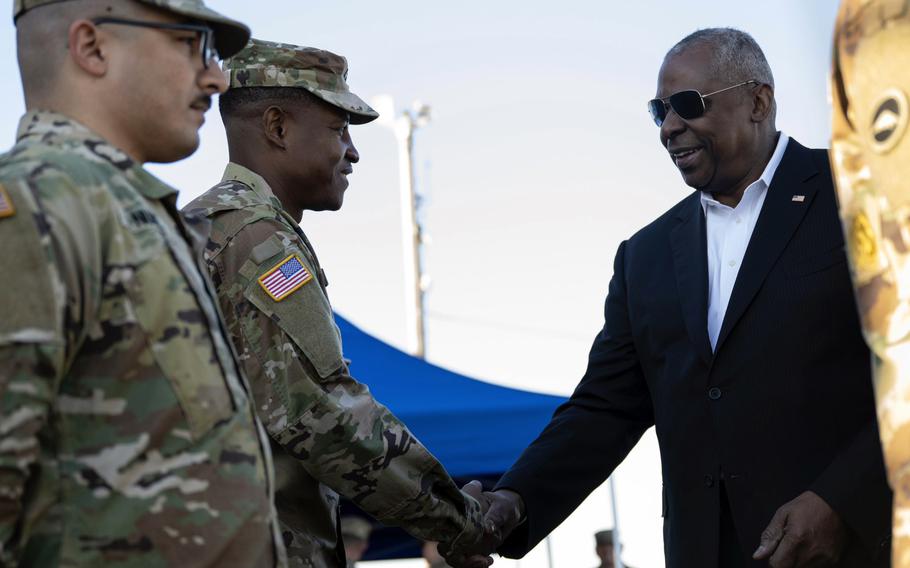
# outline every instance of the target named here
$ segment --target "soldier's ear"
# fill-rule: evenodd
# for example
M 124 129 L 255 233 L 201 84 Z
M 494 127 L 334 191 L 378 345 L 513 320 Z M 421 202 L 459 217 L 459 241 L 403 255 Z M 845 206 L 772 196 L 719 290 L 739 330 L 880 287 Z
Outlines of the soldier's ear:
M 262 115 L 262 127 L 265 137 L 269 143 L 279 148 L 283 149 L 287 149 L 287 128 L 288 116 L 286 112 L 278 106 L 272 105 L 265 110 Z
M 106 74 L 108 67 L 108 51 L 110 43 L 99 28 L 88 20 L 82 19 L 73 22 L 69 27 L 68 38 L 68 50 L 73 61 L 80 69 L 95 77 L 101 77 Z

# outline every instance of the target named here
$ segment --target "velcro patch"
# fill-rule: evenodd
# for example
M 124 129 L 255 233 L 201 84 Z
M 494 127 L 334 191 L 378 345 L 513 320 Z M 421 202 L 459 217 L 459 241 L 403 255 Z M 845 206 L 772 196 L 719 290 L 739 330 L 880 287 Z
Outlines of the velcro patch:
M 15 207 L 5 187 L 0 183 L 0 219 L 14 216 L 16 212 Z
M 259 284 L 272 299 L 279 302 L 313 279 L 313 277 L 297 255 L 292 254 L 261 276 L 258 280 Z

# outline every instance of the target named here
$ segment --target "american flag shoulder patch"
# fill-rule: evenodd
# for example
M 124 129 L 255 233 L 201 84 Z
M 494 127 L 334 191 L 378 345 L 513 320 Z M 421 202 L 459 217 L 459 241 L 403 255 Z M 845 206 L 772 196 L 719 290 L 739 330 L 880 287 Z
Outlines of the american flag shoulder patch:
M 5 187 L 0 183 L 0 219 L 14 216 L 16 212 L 14 205 Z
M 261 276 L 258 281 L 260 285 L 271 298 L 277 302 L 281 301 L 310 281 L 313 277 L 297 255 L 292 254 Z

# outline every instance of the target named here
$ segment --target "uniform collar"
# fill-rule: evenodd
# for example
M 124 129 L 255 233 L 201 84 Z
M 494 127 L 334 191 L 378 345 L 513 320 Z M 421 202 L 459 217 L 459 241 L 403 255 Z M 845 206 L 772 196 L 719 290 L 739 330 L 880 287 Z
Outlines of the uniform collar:
M 243 166 L 233 162 L 229 162 L 225 169 L 221 182 L 235 181 L 239 182 L 247 186 L 263 199 L 279 210 L 284 212 L 284 207 L 271 189 L 269 185 L 262 176 Z
M 17 143 L 28 145 L 36 144 L 63 147 L 70 146 L 78 149 L 81 156 L 88 160 L 115 167 L 134 184 L 136 190 L 149 199 L 160 200 L 177 194 L 177 190 L 166 184 L 147 171 L 125 153 L 76 120 L 62 114 L 50 111 L 32 110 L 22 116 L 17 129 Z

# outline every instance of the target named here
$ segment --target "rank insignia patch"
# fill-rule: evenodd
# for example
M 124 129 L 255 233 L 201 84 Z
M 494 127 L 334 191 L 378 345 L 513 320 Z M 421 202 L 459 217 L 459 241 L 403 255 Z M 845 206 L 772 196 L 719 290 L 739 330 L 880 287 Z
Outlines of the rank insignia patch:
M 299 257 L 295 255 L 290 255 L 258 279 L 259 283 L 269 296 L 274 300 L 280 302 L 314 278 L 305 267 Z
M 7 191 L 0 183 L 0 219 L 13 216 L 16 211 Z

